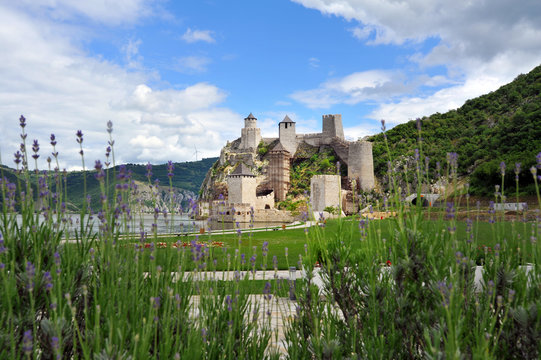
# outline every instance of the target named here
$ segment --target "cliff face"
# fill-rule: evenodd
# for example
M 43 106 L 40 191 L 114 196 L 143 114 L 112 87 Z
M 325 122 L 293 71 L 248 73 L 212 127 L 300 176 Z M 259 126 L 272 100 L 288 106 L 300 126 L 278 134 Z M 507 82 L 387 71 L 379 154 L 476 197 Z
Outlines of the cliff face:
M 245 150 L 240 148 L 240 138 L 232 142 L 228 142 L 222 149 L 219 158 L 207 173 L 200 190 L 200 198 L 205 201 L 216 200 L 222 195 L 227 198 L 228 193 L 226 179 L 227 175 L 235 169 L 237 163 L 242 162 L 250 168 L 252 172 L 257 178 L 257 192 L 261 193 L 267 190 L 271 189 L 269 168 L 270 152 L 278 143 L 278 138 L 263 138 L 257 149 Z M 303 142 L 298 145 L 296 153 L 291 158 L 290 167 L 290 181 L 289 194 L 294 196 L 309 190 L 310 178 L 315 174 L 329 174 L 336 173 L 336 165 L 338 157 L 330 146 L 313 146 Z
M 226 178 L 229 173 L 234 170 L 237 164 L 242 162 L 249 167 L 251 171 L 257 178 L 257 186 L 260 188 L 265 187 L 268 182 L 267 170 L 269 162 L 266 149 L 276 141 L 267 139 L 262 140 L 257 149 L 242 149 L 240 138 L 232 142 L 228 142 L 222 149 L 220 153 L 220 157 L 214 164 L 207 173 L 200 190 L 200 198 L 204 200 L 217 200 L 222 195 L 226 198 L 228 194 L 227 189 Z
M 197 194 L 191 191 L 173 187 L 171 190 L 168 186 L 160 186 L 150 185 L 144 182 L 136 181 L 137 189 L 137 196 L 135 197 L 137 200 L 136 208 L 145 213 L 153 213 L 157 208 L 161 213 L 165 210 L 170 213 L 173 210 L 178 213 L 189 207 L 189 203 L 191 199 L 196 199 Z

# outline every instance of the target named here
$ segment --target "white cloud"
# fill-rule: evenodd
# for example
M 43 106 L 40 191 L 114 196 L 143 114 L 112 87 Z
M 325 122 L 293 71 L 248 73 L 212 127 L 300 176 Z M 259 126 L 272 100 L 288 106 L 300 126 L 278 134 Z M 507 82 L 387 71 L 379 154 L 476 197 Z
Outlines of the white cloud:
M 213 32 L 209 30 L 193 30 L 189 27 L 183 35 L 182 34 L 182 39 L 187 42 L 190 43 L 198 42 L 200 41 L 210 43 L 214 43 L 215 41 L 214 37 L 213 36 Z
M 126 65 L 129 68 L 137 69 L 142 67 L 141 63 L 142 57 L 139 53 L 139 47 L 142 43 L 141 40 L 132 40 L 130 39 L 127 44 L 122 47 L 123 52 L 125 53 Z
M 334 79 L 325 82 L 315 89 L 298 91 L 290 95 L 294 100 L 302 103 L 311 108 L 328 108 L 333 105 L 342 103 L 347 104 L 356 104 L 362 101 L 377 99 L 381 98 L 382 94 L 388 96 L 401 91 L 402 85 L 395 81 L 396 75 L 391 72 L 376 70 L 360 72 L 351 74 L 342 78 Z
M 182 73 L 197 73 L 206 72 L 207 68 L 211 61 L 209 58 L 202 56 L 186 56 L 178 59 L 176 65 L 174 65 L 174 69 Z
M 425 77 L 426 82 L 421 83 L 423 76 L 416 75 L 414 90 L 421 86 L 448 87 L 425 96 L 404 94 L 398 99 L 391 93 L 379 109 L 373 112 L 373 117 L 383 117 L 394 122 L 401 122 L 437 111 L 441 112 L 460 106 L 464 100 L 490 92 L 509 82 L 521 73 L 526 73 L 541 62 L 541 2 L 537 0 L 526 0 L 516 3 L 505 0 L 477 1 L 425 0 L 405 1 L 382 0 L 291 0 L 309 8 L 316 9 L 324 14 L 339 16 L 359 24 L 349 30 L 355 37 L 369 45 L 388 44 L 400 45 L 421 43 L 428 39 L 435 39 L 439 43 L 426 53 L 416 53 L 408 59 L 421 70 L 442 65 L 447 69 L 447 77 Z M 296 97 L 310 106 L 317 105 L 317 97 L 321 96 L 321 104 L 326 106 L 362 98 L 330 95 L 325 83 L 320 89 L 297 93 Z
M 56 20 L 67 20 L 71 21 L 76 20 L 81 17 L 100 23 L 111 25 L 130 24 L 135 22 L 142 18 L 153 15 L 162 11 L 156 6 L 157 0 L 94 0 L 90 1 L 70 0 L 18 0 L 12 4 L 28 12 L 32 12 L 40 15 L 45 14 L 50 18 Z
M 75 141 L 75 133 L 79 128 L 84 134 L 83 144 L 87 168 L 93 166 L 95 159 L 103 159 L 108 139 L 105 122 L 113 120 L 116 162 L 157 162 L 194 160 L 193 149 L 195 144 L 203 157 L 216 156 L 227 139 L 235 138 L 243 117 L 220 105 L 227 97 L 224 91 L 209 83 L 196 83 L 177 88 L 152 86 L 153 75 L 140 70 L 132 71 L 100 58 L 90 57 L 78 48 L 70 37 L 71 33 L 60 23 L 26 13 L 17 8 L 0 4 L 0 87 L 0 130 L 3 139 L 0 145 L 3 163 L 13 167 L 12 155 L 20 146 L 18 119 L 22 113 L 27 119 L 28 142 L 38 139 L 41 148 L 40 167 L 46 168 L 45 158 L 53 151 L 48 143 L 51 132 L 56 135 L 61 168 L 77 168 L 81 164 L 78 145 Z M 137 54 L 135 41 L 127 51 L 131 54 Z
M 369 38 L 373 31 L 373 29 L 369 27 L 354 27 L 356 28 L 349 29 L 349 30 L 355 38 L 359 39 L 360 40 L 366 40 Z
M 319 66 L 319 64 L 320 60 L 318 58 L 312 57 L 310 58 L 309 59 L 309 66 L 313 68 L 318 68 Z

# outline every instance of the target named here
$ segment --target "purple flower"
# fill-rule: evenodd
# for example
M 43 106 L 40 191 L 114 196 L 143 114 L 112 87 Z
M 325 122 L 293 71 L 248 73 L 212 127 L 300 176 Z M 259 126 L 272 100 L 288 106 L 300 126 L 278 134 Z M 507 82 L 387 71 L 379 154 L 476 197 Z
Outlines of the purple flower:
M 14 154 L 15 158 L 14 161 L 18 166 L 21 162 L 22 158 L 22 153 L 21 155 L 20 151 L 18 151 Z
M 201 331 L 201 335 L 204 343 L 205 342 L 207 341 L 207 332 L 206 328 L 202 328 Z
M 232 310 L 232 305 L 231 307 L 232 301 L 232 300 L 230 296 L 231 295 L 227 295 L 225 301 L 225 302 L 227 306 L 227 309 L 230 313 Z
M 105 176 L 105 174 L 103 170 L 103 167 L 100 160 L 96 160 L 95 162 L 95 166 L 94 167 L 96 171 L 95 177 L 98 181 L 102 180 Z
M 57 356 L 57 359 L 60 359 L 59 348 L 59 338 L 55 336 L 54 335 L 51 339 L 51 347 L 54 352 Z
M 34 139 L 33 142 L 32 149 L 34 153 L 32 156 L 36 161 L 39 157 L 38 153 L 39 149 L 39 144 L 37 139 Z
M 267 300 L 271 300 L 272 296 L 270 293 L 271 291 L 271 284 L 270 282 L 266 282 L 265 286 L 263 290 L 264 298 Z
M 516 163 L 515 164 L 515 176 L 516 174 L 515 178 L 518 182 L 519 179 L 519 175 L 521 170 L 521 164 L 522 163 L 518 162 Z
M 107 131 L 110 135 L 112 133 L 113 129 L 113 124 L 111 120 L 107 121 Z
M 385 120 L 383 119 L 381 119 L 381 128 L 382 132 L 385 132 L 386 131 Z
M 57 143 L 55 137 L 54 133 L 53 135 L 52 133 L 50 136 L 50 144 L 54 147 Z
M 20 127 L 23 128 L 26 126 L 26 120 L 24 116 L 22 115 L 21 115 L 19 120 L 20 122 Z
M 23 351 L 26 355 L 30 355 L 32 353 L 33 347 L 33 340 L 32 331 L 30 330 L 26 330 L 23 335 L 22 345 L 22 349 Z
M 268 241 L 265 241 L 262 246 L 262 253 L 263 257 L 266 257 L 268 253 Z
M 174 166 L 172 162 L 173 161 L 168 161 L 167 168 L 168 168 L 168 172 L 167 176 L 171 179 L 173 176 Z
M 49 291 L 51 290 L 53 286 L 52 282 L 52 278 L 50 272 L 48 271 L 43 274 L 43 279 L 45 283 L 45 288 L 48 292 Z
M 60 268 L 61 262 L 60 254 L 57 252 L 54 253 L 54 258 L 56 269 L 57 274 L 60 274 L 61 270 Z
M 160 297 L 151 297 L 150 299 L 154 309 L 158 309 L 160 306 L 160 301 L 161 301 Z
M 27 261 L 26 266 L 26 274 L 28 282 L 27 286 L 27 290 L 31 292 L 34 288 L 35 267 L 30 261 Z
M 503 160 L 500 164 L 500 171 L 502 176 L 505 176 L 506 165 L 504 161 Z
M 83 134 L 81 130 L 77 130 L 76 135 L 77 139 L 76 140 L 80 145 L 83 141 Z
M 452 202 L 448 202 L 447 204 L 446 211 L 446 215 L 447 219 L 453 219 L 455 216 L 455 210 L 454 205 Z
M 149 163 L 147 163 L 146 168 L 146 176 L 149 180 L 150 182 L 150 179 L 152 176 L 153 175 L 152 170 L 152 166 L 149 161 Z

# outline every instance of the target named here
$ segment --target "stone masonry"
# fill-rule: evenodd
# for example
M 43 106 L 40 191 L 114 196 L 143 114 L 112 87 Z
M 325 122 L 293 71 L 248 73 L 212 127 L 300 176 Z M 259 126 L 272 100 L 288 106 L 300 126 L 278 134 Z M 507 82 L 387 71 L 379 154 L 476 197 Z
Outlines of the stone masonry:
M 228 202 L 231 204 L 255 204 L 256 200 L 256 188 L 257 184 L 256 177 L 242 162 L 227 178 L 228 192 Z
M 322 212 L 327 207 L 331 206 L 336 208 L 340 208 L 340 197 L 341 177 L 338 175 L 314 175 L 311 180 L 311 194 L 310 198 L 312 211 L 317 212 Z
M 251 112 L 248 117 L 244 119 L 245 121 L 245 127 L 241 131 L 241 141 L 240 148 L 246 150 L 252 149 L 253 150 L 257 149 L 258 145 L 261 140 L 261 135 L 260 130 L 257 126 L 257 117 L 256 119 Z
M 286 115 L 283 120 L 279 124 L 279 140 L 282 145 L 290 154 L 292 157 L 295 153 L 297 148 L 297 141 L 296 136 L 295 123 Z
M 374 171 L 372 149 L 372 143 L 365 141 L 357 141 L 355 142 L 351 142 L 349 146 L 348 159 L 348 178 L 351 180 L 355 179 L 363 191 L 369 191 L 373 189 L 375 185 Z

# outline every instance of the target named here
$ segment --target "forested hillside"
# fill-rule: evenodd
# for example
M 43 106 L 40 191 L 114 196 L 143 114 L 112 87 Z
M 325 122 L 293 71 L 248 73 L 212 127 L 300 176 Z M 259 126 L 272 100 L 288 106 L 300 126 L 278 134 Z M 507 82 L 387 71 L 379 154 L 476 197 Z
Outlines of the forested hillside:
M 196 196 L 207 172 L 217 158 L 207 158 L 199 161 L 178 163 L 174 163 L 174 169 L 171 181 L 175 192 L 183 194 L 182 204 L 186 205 L 188 198 Z M 95 171 L 75 171 L 68 172 L 65 180 L 67 184 L 67 205 L 69 210 L 76 210 L 80 208 L 85 198 L 84 186 L 85 178 L 87 187 L 86 194 L 91 196 L 91 207 L 95 209 L 101 209 L 100 197 L 101 193 L 99 183 L 95 178 Z M 152 165 L 150 182 L 154 184 L 157 179 L 161 186 L 169 187 L 168 164 Z M 147 166 L 138 164 L 125 164 L 126 172 L 131 172 L 131 179 L 143 183 L 148 183 L 147 172 Z M 109 178 L 109 184 L 108 194 L 113 194 L 115 185 L 114 176 L 119 173 L 120 165 L 108 170 Z M 17 175 L 14 169 L 3 167 L 3 175 L 8 182 L 17 183 Z M 36 177 L 32 174 L 31 178 L 33 188 L 36 188 Z M 55 192 L 54 182 L 51 180 L 51 190 Z
M 446 153 L 454 152 L 458 153 L 458 171 L 460 176 L 468 176 L 474 193 L 481 195 L 487 195 L 494 192 L 494 184 L 501 183 L 500 164 L 506 162 L 506 184 L 515 188 L 515 163 L 521 163 L 520 183 L 523 192 L 533 193 L 533 179 L 529 169 L 536 161 L 536 156 L 541 150 L 541 65 L 525 75 L 520 75 L 512 82 L 491 93 L 468 101 L 460 108 L 443 114 L 437 113 L 421 119 L 422 153 L 429 157 L 432 175 L 437 163 L 446 164 Z M 418 145 L 418 134 L 416 121 L 411 121 L 386 131 L 392 158 L 414 157 L 414 152 Z M 372 136 L 376 176 L 381 177 L 386 173 L 388 156 L 385 149 L 383 134 Z

